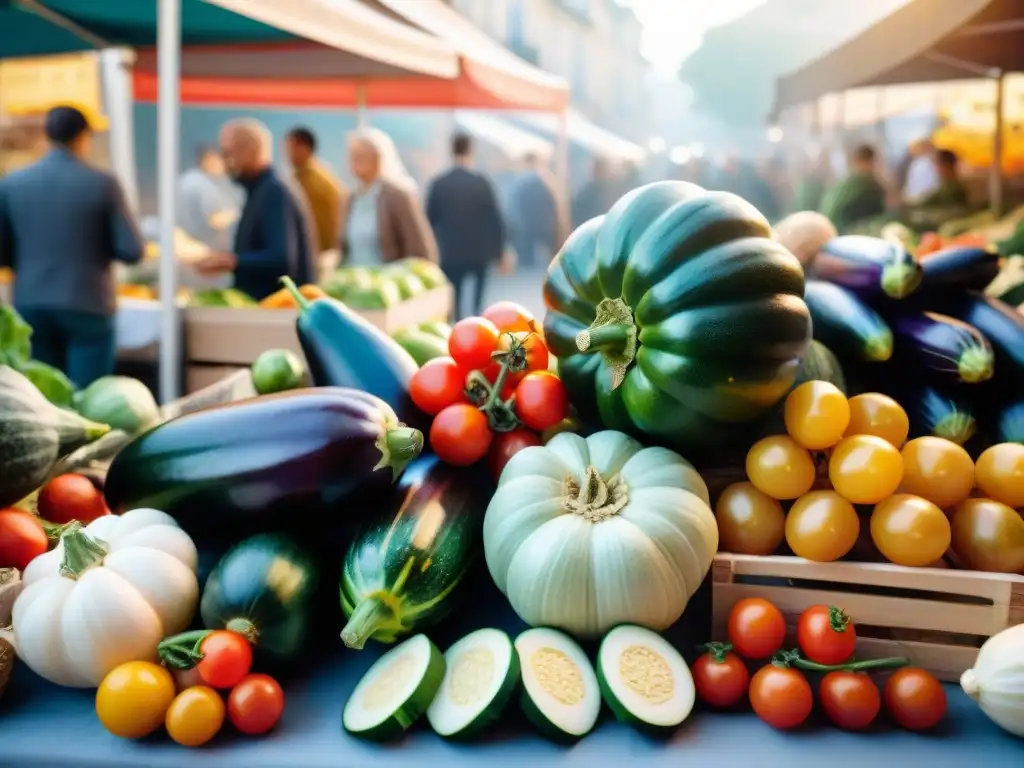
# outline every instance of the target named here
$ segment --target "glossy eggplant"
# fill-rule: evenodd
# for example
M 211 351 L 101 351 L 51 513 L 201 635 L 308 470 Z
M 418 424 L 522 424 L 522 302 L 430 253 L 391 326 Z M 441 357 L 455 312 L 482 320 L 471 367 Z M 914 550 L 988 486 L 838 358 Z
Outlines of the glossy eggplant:
M 995 372 L 994 381 L 1003 389 L 1019 394 L 1024 384 L 1024 316 L 1014 308 L 1000 301 L 975 292 L 968 292 L 954 299 L 947 305 L 949 314 L 975 327 L 989 342 L 995 353 Z
M 482 550 L 482 520 L 494 487 L 472 468 L 456 468 L 440 462 L 435 456 L 426 454 L 410 465 L 387 502 L 381 506 L 379 518 L 357 534 L 345 554 L 340 581 L 340 603 L 348 621 L 340 636 L 347 647 L 361 649 L 368 640 L 388 643 L 440 621 L 452 608 L 462 581 Z
M 997 412 L 993 431 L 996 442 L 1005 442 L 1024 443 L 1024 400 L 1018 400 L 1003 407 Z
M 951 246 L 932 253 L 924 257 L 921 262 L 922 274 L 922 291 L 928 293 L 935 291 L 954 290 L 982 290 L 994 280 L 1000 271 L 999 254 L 985 248 L 974 246 Z
M 939 389 L 927 384 L 908 384 L 897 392 L 887 392 L 896 398 L 907 411 L 910 421 L 912 438 L 931 435 L 944 438 L 960 445 L 967 444 L 979 429 L 973 404 L 960 393 L 944 389 Z
M 416 429 L 400 425 L 393 410 L 380 399 L 360 391 L 333 387 L 301 390 L 255 398 L 182 416 L 144 433 L 119 452 L 112 463 L 105 486 L 105 496 L 112 510 L 151 506 L 166 511 L 197 541 L 243 537 L 266 529 L 305 532 L 334 521 L 336 505 L 356 494 L 387 486 L 421 450 L 424 436 Z
M 918 360 L 923 369 L 934 371 L 949 381 L 974 384 L 986 381 L 992 377 L 995 364 L 994 353 L 986 338 L 973 326 L 951 317 L 931 312 L 910 312 L 899 315 L 891 322 L 895 337 L 897 354 Z
M 856 235 L 848 235 L 835 238 L 824 245 L 809 269 L 809 276 L 817 279 L 826 280 L 849 289 L 865 300 L 905 299 L 918 289 L 922 281 L 922 268 L 914 258 L 902 245 L 878 238 Z
M 292 294 L 298 307 L 297 334 L 307 362 L 311 379 L 315 386 L 331 386 L 357 389 L 373 394 L 392 407 L 402 422 L 422 430 L 429 428 L 429 419 L 413 403 L 409 395 L 410 382 L 418 367 L 411 355 L 389 336 L 340 302 L 329 297 L 310 300 L 303 296 L 290 278 L 284 277 L 282 282 Z
M 891 330 L 883 319 L 849 290 L 833 283 L 819 280 L 808 280 L 805 285 L 804 300 L 811 314 L 814 337 L 843 358 L 883 363 L 893 355 L 893 338 Z

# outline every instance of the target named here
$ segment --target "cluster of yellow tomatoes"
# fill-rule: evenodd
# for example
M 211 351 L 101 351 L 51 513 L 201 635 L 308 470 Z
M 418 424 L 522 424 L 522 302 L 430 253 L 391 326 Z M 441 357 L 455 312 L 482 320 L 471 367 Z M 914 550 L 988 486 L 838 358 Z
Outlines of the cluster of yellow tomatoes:
M 831 562 L 853 553 L 859 560 L 880 556 L 896 564 L 917 567 L 939 565 L 950 550 L 966 568 L 1005 573 L 1024 573 L 1024 518 L 1016 509 L 1024 505 L 1024 445 L 1006 442 L 987 449 L 975 463 L 961 445 L 931 435 L 908 441 L 909 419 L 897 401 L 878 392 L 849 397 L 831 383 L 811 380 L 792 391 L 784 404 L 786 434 L 767 437 L 754 444 L 745 458 L 748 481 L 729 485 L 715 504 L 722 551 L 760 556 L 774 554 L 784 540 L 795 555 L 814 561 Z M 862 514 L 870 520 L 862 533 Z M 792 502 L 786 513 L 781 502 Z

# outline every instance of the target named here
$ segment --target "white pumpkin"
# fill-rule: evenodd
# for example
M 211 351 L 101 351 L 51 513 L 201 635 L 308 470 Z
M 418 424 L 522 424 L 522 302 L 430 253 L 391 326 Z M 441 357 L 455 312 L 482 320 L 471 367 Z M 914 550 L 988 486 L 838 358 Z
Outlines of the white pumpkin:
M 569 433 L 558 434 L 543 447 L 529 447 L 516 454 L 507 464 L 485 515 L 483 535 L 486 561 L 493 579 L 519 616 L 530 625 L 556 627 L 585 638 L 598 637 L 616 625 L 630 623 L 661 631 L 676 621 L 708 572 L 718 546 L 718 532 L 705 484 L 695 469 L 678 454 L 663 448 L 647 448 L 620 432 L 604 431 L 585 438 Z
M 66 531 L 55 549 L 34 559 L 23 572 L 24 589 L 15 601 L 12 618 L 18 657 L 37 674 L 57 684 L 72 687 L 96 687 L 114 667 L 132 660 L 156 660 L 159 640 L 186 629 L 196 608 L 199 590 L 196 575 L 197 553 L 194 543 L 169 515 L 154 509 L 137 509 L 120 516 L 103 516 L 83 528 L 76 525 Z
M 961 686 L 967 695 L 978 703 L 983 712 L 996 724 L 1011 734 L 1024 738 L 1024 623 L 1002 631 L 990 638 L 982 645 L 973 668 L 964 672 L 961 678 Z

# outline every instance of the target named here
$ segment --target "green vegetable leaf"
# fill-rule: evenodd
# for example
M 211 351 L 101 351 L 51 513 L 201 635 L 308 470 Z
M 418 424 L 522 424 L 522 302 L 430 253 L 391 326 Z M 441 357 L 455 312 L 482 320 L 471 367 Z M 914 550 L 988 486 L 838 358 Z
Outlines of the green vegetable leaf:
M 30 340 L 33 329 L 25 322 L 14 308 L 9 306 L 0 306 L 0 360 L 5 364 L 16 367 L 21 363 L 27 362 L 31 356 L 31 345 Z
M 60 408 L 72 408 L 74 403 L 75 385 L 63 372 L 42 362 L 31 360 L 18 362 L 14 367 L 27 378 L 43 395 L 50 402 Z

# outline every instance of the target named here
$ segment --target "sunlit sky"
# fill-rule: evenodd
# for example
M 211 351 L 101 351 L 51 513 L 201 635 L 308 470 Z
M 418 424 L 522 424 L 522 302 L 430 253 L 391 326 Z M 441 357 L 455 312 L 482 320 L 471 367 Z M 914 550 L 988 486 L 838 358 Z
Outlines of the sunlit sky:
M 632 6 L 645 28 L 643 46 L 643 53 L 657 69 L 668 74 L 674 73 L 685 58 L 699 47 L 706 30 L 734 19 L 763 4 L 767 0 L 620 0 L 621 4 Z

